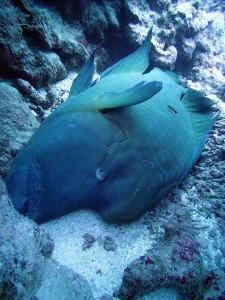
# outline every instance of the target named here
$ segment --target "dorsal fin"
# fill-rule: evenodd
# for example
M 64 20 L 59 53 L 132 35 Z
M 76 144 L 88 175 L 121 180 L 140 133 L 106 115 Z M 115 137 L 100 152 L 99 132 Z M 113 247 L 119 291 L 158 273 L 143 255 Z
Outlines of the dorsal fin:
M 95 73 L 95 65 L 94 60 L 95 52 L 92 53 L 92 54 L 81 69 L 77 76 L 73 81 L 70 91 L 69 96 L 74 96 L 79 94 L 86 90 L 88 88 L 89 88 L 93 81 L 93 77 Z
M 151 98 L 152 97 L 162 89 L 162 83 L 158 81 L 147 82 L 143 81 L 128 89 L 121 93 L 105 93 L 99 97 L 98 98 L 94 103 L 94 107 L 98 110 L 110 109 L 134 105 L 145 101 Z
M 139 49 L 134 52 L 107 69 L 101 74 L 101 79 L 106 76 L 110 74 L 127 73 L 132 72 L 136 73 L 140 73 L 142 74 L 147 68 L 149 64 L 149 55 L 151 44 L 152 32 L 152 28 L 151 28 L 148 33 L 147 37 L 146 38 Z
M 220 112 L 215 114 L 212 108 L 216 103 L 210 99 L 202 95 L 202 93 L 194 90 L 190 88 L 188 88 L 182 100 L 182 104 L 183 103 L 190 118 L 196 142 L 196 149 L 190 164 L 190 168 L 195 164 L 203 148 L 208 135 L 218 117 Z

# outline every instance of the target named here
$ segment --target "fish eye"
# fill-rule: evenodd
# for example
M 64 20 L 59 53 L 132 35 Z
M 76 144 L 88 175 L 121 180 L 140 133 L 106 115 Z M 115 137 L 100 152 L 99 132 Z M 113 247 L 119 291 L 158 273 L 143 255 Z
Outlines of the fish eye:
M 105 181 L 107 178 L 107 172 L 102 169 L 103 168 L 98 168 L 96 171 L 96 177 L 98 181 Z

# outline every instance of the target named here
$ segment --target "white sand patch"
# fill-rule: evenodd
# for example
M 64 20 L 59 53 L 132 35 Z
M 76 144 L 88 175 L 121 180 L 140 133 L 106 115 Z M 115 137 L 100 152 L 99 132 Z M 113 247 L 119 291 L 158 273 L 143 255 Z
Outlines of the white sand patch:
M 68 215 L 41 225 L 51 236 L 54 240 L 55 244 L 55 248 L 53 254 L 53 258 L 63 265 L 68 267 L 78 273 L 84 276 L 90 285 L 95 298 L 100 299 L 101 295 L 105 293 L 112 294 L 116 288 L 118 289 L 122 281 L 122 276 L 124 270 L 130 262 L 144 254 L 147 250 L 151 248 L 156 239 L 154 235 L 150 235 L 146 225 L 141 224 L 141 219 L 129 225 L 114 225 L 104 222 L 98 214 L 92 211 L 84 210 L 80 210 Z M 89 233 L 97 239 L 91 248 L 85 250 L 81 249 L 84 242 L 84 233 Z M 103 246 L 104 240 L 107 235 L 113 238 L 118 248 L 114 251 L 106 251 Z

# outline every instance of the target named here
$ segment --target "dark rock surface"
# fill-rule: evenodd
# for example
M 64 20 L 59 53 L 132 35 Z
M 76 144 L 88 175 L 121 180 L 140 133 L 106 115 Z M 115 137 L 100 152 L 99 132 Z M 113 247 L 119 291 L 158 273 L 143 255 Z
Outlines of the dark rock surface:
M 28 140 L 35 129 L 37 129 L 39 124 L 35 117 L 30 110 L 28 105 L 22 101 L 22 97 L 20 93 L 16 89 L 6 83 L 0 82 L 0 121 L 1 119 L 0 128 L 0 151 L 1 155 L 0 160 L 0 175 L 4 177 L 8 172 L 13 159 L 22 147 Z
M 84 250 L 88 250 L 87 249 L 91 248 L 96 240 L 96 238 L 92 235 L 88 233 L 87 233 L 82 237 L 84 238 L 84 242 L 82 246 L 83 251 Z
M 46 109 L 50 107 L 53 103 L 54 102 L 52 98 L 47 97 L 43 97 L 29 82 L 20 78 L 19 78 L 14 81 L 14 85 L 19 91 L 23 96 L 25 101 L 32 104 L 36 107 L 40 107 Z
M 35 296 L 40 300 L 64 299 L 65 300 L 90 300 L 94 299 L 91 291 L 89 286 L 87 282 L 83 277 L 69 269 L 61 265 L 54 261 L 49 262 L 44 268 L 42 283 Z
M 50 237 L 33 222 L 19 215 L 10 204 L 9 200 L 6 195 L 6 189 L 2 180 L 0 180 L 0 225 L 1 223 L 0 233 L 0 299 L 31 299 L 34 293 L 38 288 L 41 282 L 43 269 L 47 258 L 51 256 L 54 245 Z
M 93 299 L 92 293 L 86 280 L 78 274 L 52 260 L 51 257 L 54 247 L 54 243 L 48 234 L 42 230 L 39 226 L 32 221 L 23 217 L 11 206 L 9 198 L 7 196 L 6 188 L 3 181 L 0 178 L 0 222 L 1 226 L 0 231 L 0 299 L 35 299 L 36 295 L 39 300 L 56 299 L 81 300 L 88 299 Z
M 0 46 L 0 53 L 1 71 L 2 75 L 15 78 L 18 76 L 28 81 L 35 87 L 45 86 L 50 83 L 65 78 L 67 73 L 63 60 L 64 58 L 68 62 L 67 57 L 72 55 L 74 60 L 76 55 L 81 64 L 84 60 L 85 50 L 81 44 L 76 43 L 76 38 L 77 31 L 65 26 L 59 14 L 53 9 L 38 5 L 36 1 L 6 1 L 2 0 L 0 8 L 1 20 L 1 28 L 0 35 L 1 39 Z M 75 66 L 71 63 L 70 68 Z M 76 66 L 81 66 L 78 62 Z
M 115 241 L 112 237 L 108 236 L 107 235 L 104 241 L 103 246 L 106 251 L 115 251 L 117 249 L 117 245 Z
M 135 260 L 125 269 L 122 284 L 118 294 L 120 299 L 131 299 L 162 288 L 172 288 L 178 290 L 181 296 L 193 299 L 198 296 L 201 289 L 202 281 L 202 259 L 199 252 L 197 243 L 194 238 L 189 235 L 185 235 L 178 237 L 176 236 L 171 239 L 169 243 L 164 241 L 162 243 L 158 242 L 156 246 L 150 251 L 149 251 L 144 255 Z

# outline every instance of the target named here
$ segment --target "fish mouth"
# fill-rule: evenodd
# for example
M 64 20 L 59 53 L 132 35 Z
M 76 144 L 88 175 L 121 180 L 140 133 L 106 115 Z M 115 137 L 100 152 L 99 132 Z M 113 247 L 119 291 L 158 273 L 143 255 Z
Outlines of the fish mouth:
M 8 192 L 10 200 L 14 208 L 22 215 L 27 216 L 28 214 L 28 209 L 29 205 L 28 200 L 26 197 L 24 200 L 23 196 L 19 195 L 12 194 L 9 188 L 8 187 Z
M 6 177 L 6 185 L 11 202 L 15 209 L 22 215 L 26 216 L 35 221 L 36 217 L 35 216 L 40 198 L 41 190 L 41 174 L 39 164 L 36 162 L 30 165 L 23 165 L 13 169 Z
M 8 194 L 13 205 L 16 210 L 21 213 L 28 208 L 25 207 L 28 205 L 27 200 L 28 200 L 27 195 L 27 185 L 29 172 L 29 168 L 26 166 L 22 166 L 12 171 L 7 175 L 6 180 L 6 185 L 8 192 Z
M 21 210 L 18 210 L 20 214 L 24 215 L 25 216 L 29 215 L 28 214 L 28 199 L 26 199 L 23 204 L 23 206 L 19 209 Z

